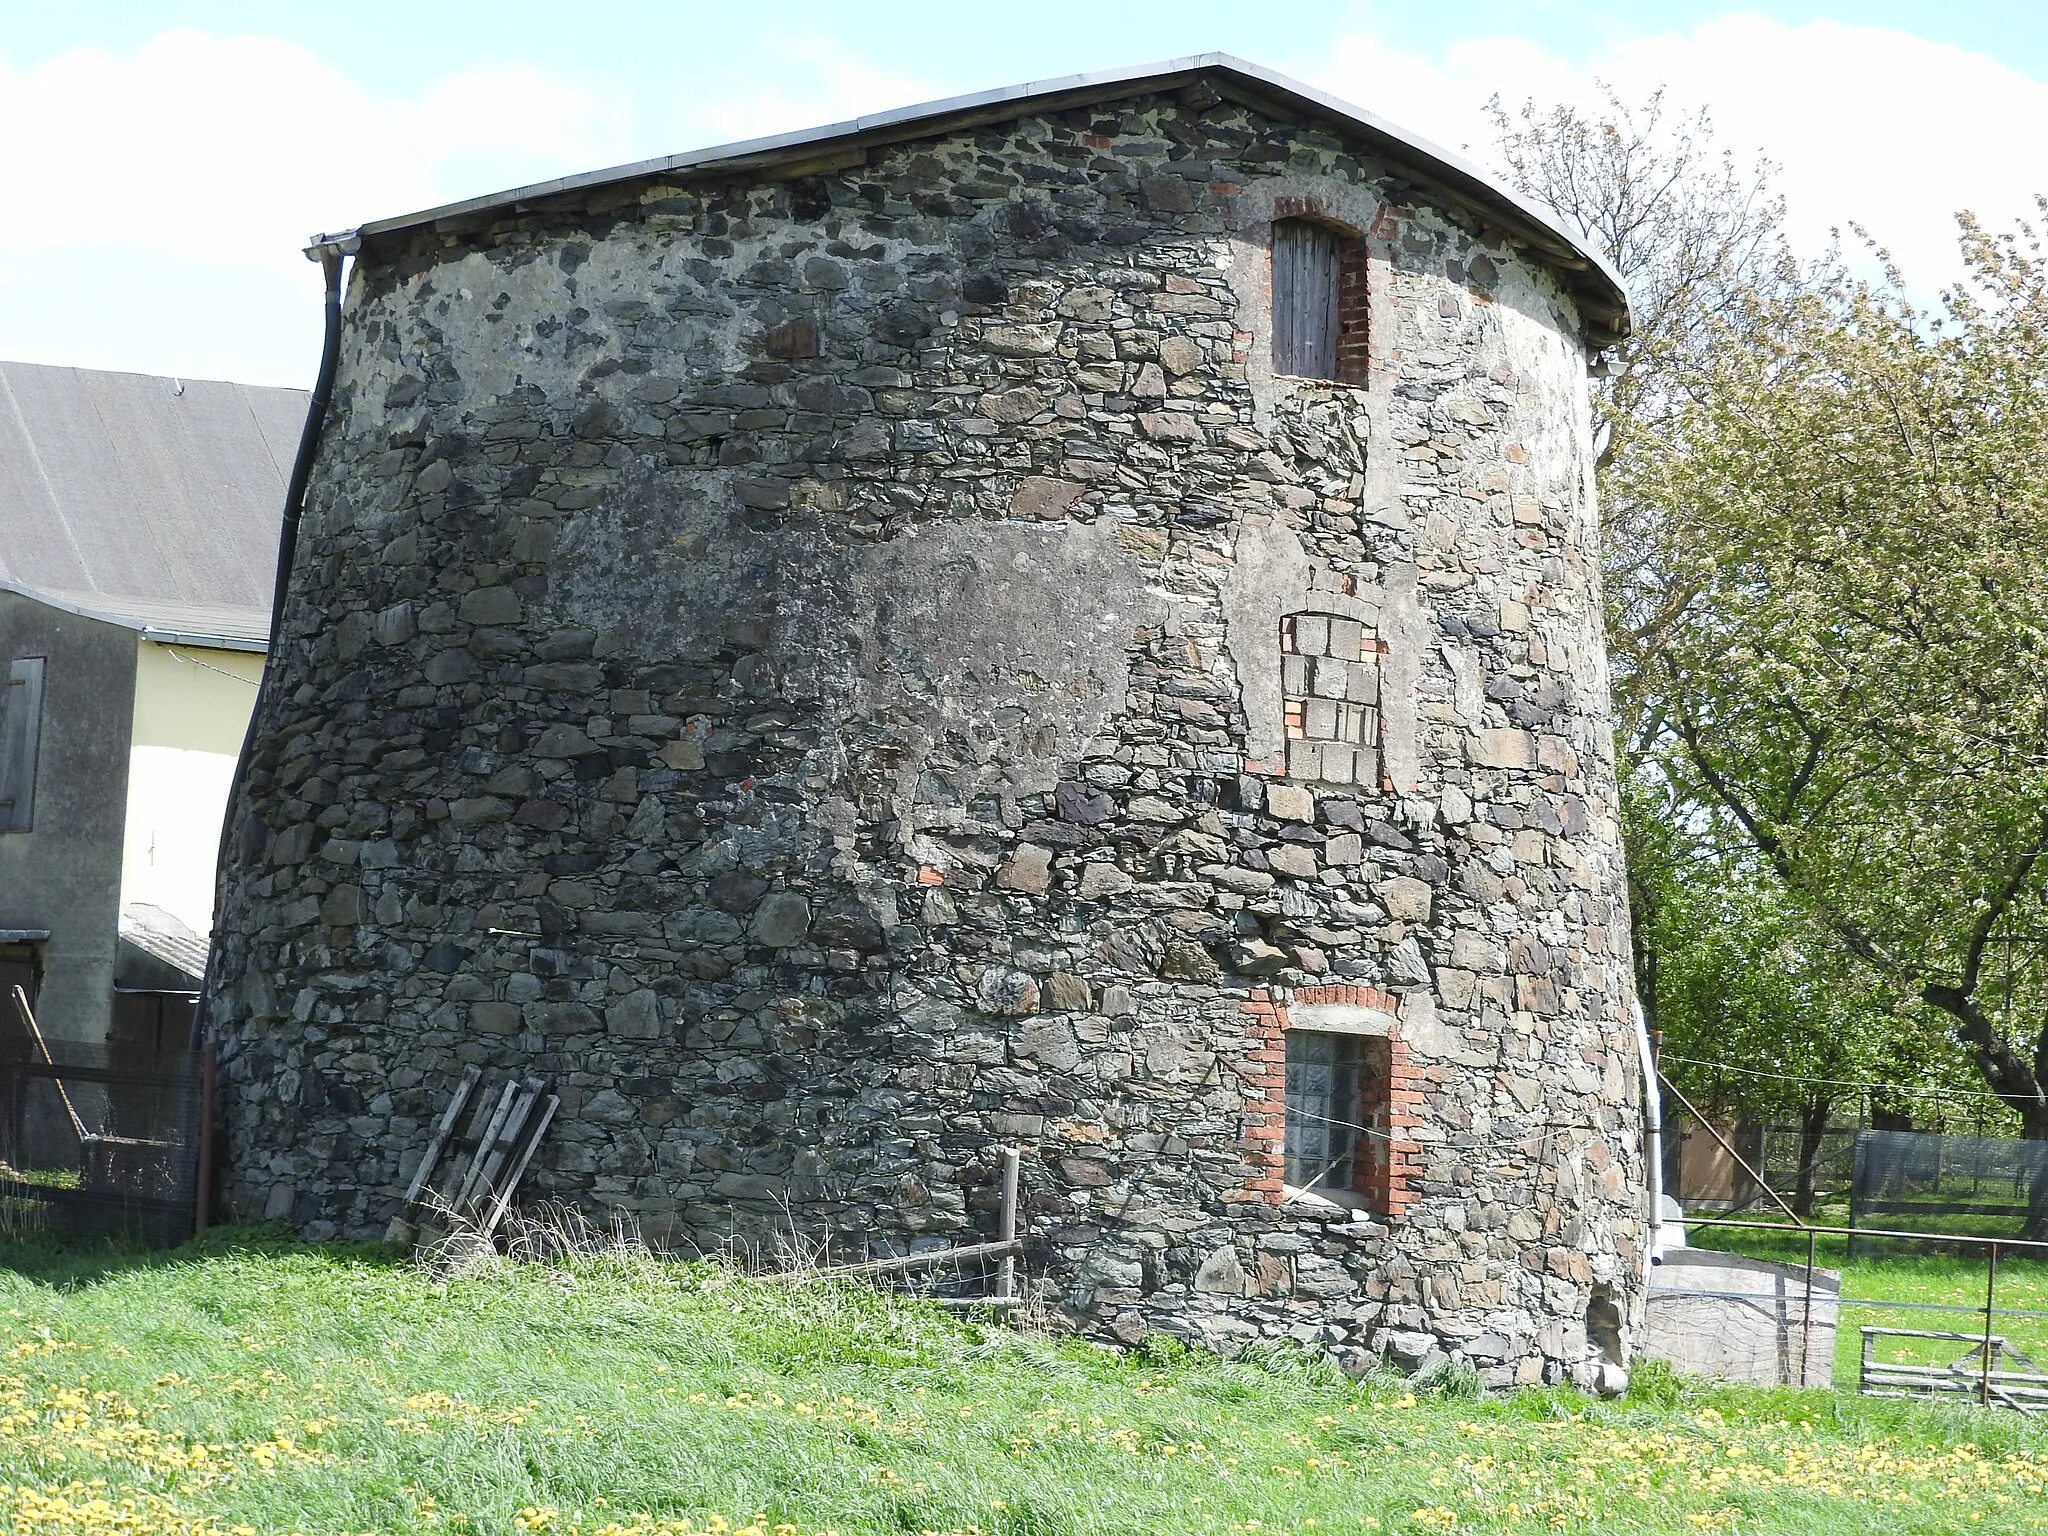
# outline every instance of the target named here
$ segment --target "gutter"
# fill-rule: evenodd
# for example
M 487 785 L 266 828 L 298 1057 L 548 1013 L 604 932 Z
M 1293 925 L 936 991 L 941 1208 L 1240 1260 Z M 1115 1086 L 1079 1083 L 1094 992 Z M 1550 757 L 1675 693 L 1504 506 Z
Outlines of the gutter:
M 144 639 L 160 644 L 182 646 L 195 649 L 214 649 L 256 654 L 263 654 L 267 649 L 267 643 L 248 639 L 170 630 L 146 626 L 140 632 Z
M 316 245 L 306 253 L 321 265 L 325 286 L 323 348 L 319 368 L 288 485 L 281 526 L 265 665 L 229 789 L 216 859 L 216 893 L 235 825 L 235 812 L 242 797 L 252 751 L 268 698 L 304 506 L 332 394 L 340 355 L 344 256 L 360 247 L 352 240 Z M 217 911 L 191 1032 L 191 1046 L 196 1050 L 206 1042 L 218 949 L 219 924 Z

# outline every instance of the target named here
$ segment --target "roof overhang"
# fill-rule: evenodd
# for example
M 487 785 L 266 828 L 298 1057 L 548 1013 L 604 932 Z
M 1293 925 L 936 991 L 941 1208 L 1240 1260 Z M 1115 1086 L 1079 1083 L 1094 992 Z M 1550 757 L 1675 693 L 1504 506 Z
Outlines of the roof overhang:
M 0 590 L 57 610 L 136 631 L 142 638 L 161 644 L 262 654 L 268 651 L 267 635 L 269 615 L 266 610 L 122 598 L 106 595 L 40 589 L 10 580 L 0 580 Z
M 357 229 L 315 236 L 307 255 L 353 253 L 378 237 L 429 227 L 457 232 L 506 214 L 555 211 L 599 189 L 642 180 L 756 175 L 784 179 L 856 165 L 867 149 L 1017 118 L 1207 82 L 1223 97 L 1276 116 L 1314 121 L 1366 146 L 1413 185 L 1470 209 L 1484 224 L 1523 244 L 1564 275 L 1596 346 L 1610 344 L 1627 334 L 1631 325 L 1625 284 L 1606 257 L 1569 230 L 1554 212 L 1510 189 L 1478 165 L 1327 93 L 1228 54 L 1207 53 L 1160 63 L 1063 77 L 922 103 L 811 129 L 722 145 L 555 179 L 364 224 Z

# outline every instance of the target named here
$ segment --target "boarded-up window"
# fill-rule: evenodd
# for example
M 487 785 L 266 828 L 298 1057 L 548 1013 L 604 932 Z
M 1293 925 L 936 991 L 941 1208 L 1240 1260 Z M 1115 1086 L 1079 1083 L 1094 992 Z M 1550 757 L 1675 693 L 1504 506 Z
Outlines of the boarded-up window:
M 1272 225 L 1272 367 L 1276 374 L 1362 384 L 1366 381 L 1367 325 L 1366 261 L 1363 243 L 1318 222 L 1287 218 Z
M 1379 664 L 1386 647 L 1362 621 L 1340 615 L 1303 612 L 1283 617 L 1280 629 L 1284 734 L 1289 777 L 1377 788 L 1379 781 L 1380 705 Z
M 10 666 L 5 688 L 0 690 L 0 831 L 27 831 L 32 829 L 44 679 L 45 658 L 33 657 L 17 659 Z

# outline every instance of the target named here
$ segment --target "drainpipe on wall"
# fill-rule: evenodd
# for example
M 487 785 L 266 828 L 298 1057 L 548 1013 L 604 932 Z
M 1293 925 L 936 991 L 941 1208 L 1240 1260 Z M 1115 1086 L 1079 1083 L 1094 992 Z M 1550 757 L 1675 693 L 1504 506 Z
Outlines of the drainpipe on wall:
M 288 585 L 303 508 L 337 372 L 340 348 L 343 257 L 360 249 L 360 239 L 352 233 L 345 236 L 320 236 L 306 249 L 307 258 L 321 264 L 325 289 L 323 350 L 287 489 L 280 529 L 269 637 L 263 674 L 229 788 L 216 863 L 216 888 L 233 832 L 232 814 L 243 786 L 279 638 Z M 191 1049 L 198 1049 L 205 1041 L 217 945 L 210 943 L 190 1040 Z
M 1660 1094 L 1655 1056 L 1641 1005 L 1638 1000 L 1632 1004 L 1640 1061 L 1644 1079 L 1644 1130 L 1645 1152 L 1648 1162 L 1649 1207 L 1648 1240 L 1645 1253 L 1644 1276 L 1647 1284 L 1650 1267 L 1663 1263 L 1663 1156 Z

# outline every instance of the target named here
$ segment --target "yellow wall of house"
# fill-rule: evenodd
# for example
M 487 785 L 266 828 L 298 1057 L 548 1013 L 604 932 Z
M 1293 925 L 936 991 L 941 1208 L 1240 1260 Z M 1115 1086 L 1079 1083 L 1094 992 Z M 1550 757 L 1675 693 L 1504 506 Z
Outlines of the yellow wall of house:
M 219 839 L 234 768 L 257 694 L 263 658 L 256 654 L 159 643 L 145 639 L 138 642 L 121 902 L 124 907 L 139 901 L 167 909 L 201 935 L 210 931 Z

